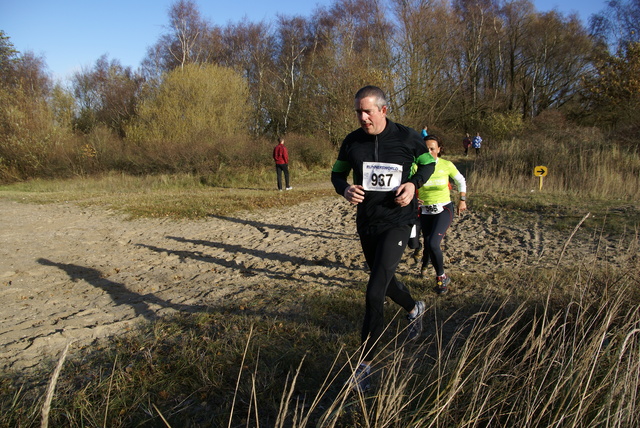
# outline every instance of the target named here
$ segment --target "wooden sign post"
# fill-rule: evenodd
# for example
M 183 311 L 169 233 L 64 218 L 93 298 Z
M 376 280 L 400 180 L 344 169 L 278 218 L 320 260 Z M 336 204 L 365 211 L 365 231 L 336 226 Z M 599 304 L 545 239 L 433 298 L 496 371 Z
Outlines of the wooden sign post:
M 546 166 L 536 166 L 534 169 L 534 176 L 540 177 L 539 178 L 539 190 L 542 190 L 543 182 L 543 177 L 547 175 L 548 170 Z

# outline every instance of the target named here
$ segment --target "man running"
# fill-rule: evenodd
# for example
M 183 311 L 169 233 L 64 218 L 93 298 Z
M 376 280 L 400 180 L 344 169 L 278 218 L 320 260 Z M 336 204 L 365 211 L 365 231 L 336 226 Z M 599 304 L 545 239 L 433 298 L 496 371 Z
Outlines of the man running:
M 376 86 L 365 86 L 355 94 L 355 110 L 360 128 L 347 135 L 343 141 L 331 175 L 332 183 L 337 193 L 353 204 L 357 205 L 356 225 L 364 255 L 370 270 L 366 293 L 366 305 L 361 337 L 363 348 L 362 362 L 357 369 L 351 385 L 362 392 L 370 387 L 369 375 L 377 344 L 384 328 L 384 304 L 386 296 L 406 310 L 409 322 L 408 339 L 414 339 L 422 333 L 422 316 L 426 308 L 422 301 L 415 301 L 406 287 L 396 278 L 395 273 L 409 239 L 411 229 L 417 220 L 417 209 L 416 190 L 426 182 L 434 170 L 435 162 L 417 131 L 387 119 L 388 104 L 384 92 Z M 347 178 L 353 170 L 353 184 L 348 183 Z M 417 165 L 416 172 L 411 176 L 412 165 Z

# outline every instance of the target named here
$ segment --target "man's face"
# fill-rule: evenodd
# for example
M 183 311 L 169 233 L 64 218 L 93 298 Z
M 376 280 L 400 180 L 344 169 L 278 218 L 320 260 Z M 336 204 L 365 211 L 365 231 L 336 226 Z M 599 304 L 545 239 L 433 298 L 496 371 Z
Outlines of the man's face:
M 376 135 L 381 133 L 386 127 L 386 119 L 387 105 L 380 108 L 375 104 L 377 98 L 373 97 L 360 98 L 355 100 L 355 109 L 361 128 L 367 133 L 371 135 Z

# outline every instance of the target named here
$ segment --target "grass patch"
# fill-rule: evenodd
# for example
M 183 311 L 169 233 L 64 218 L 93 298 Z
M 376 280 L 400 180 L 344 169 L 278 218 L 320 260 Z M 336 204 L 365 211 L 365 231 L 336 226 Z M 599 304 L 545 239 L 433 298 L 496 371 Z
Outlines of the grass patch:
M 539 215 L 545 224 L 560 231 L 570 231 L 586 214 L 591 213 L 584 223 L 585 227 L 592 229 L 601 229 L 607 233 L 618 234 L 632 232 L 640 228 L 640 204 L 636 201 L 613 199 L 588 199 L 575 195 L 570 195 L 563 192 L 550 192 L 546 193 L 534 192 L 527 194 L 511 194 L 488 191 L 474 193 L 471 209 L 477 212 L 485 212 L 500 211 L 507 214 L 517 222 L 532 215 Z
M 9 185 L 0 186 L 0 197 L 22 202 L 37 203 L 73 203 L 83 206 L 96 206 L 122 213 L 132 217 L 190 219 L 204 218 L 211 215 L 227 215 L 236 211 L 285 207 L 295 205 L 307 200 L 336 194 L 328 181 L 329 172 L 324 170 L 292 172 L 293 191 L 276 192 L 275 172 L 269 171 L 258 172 L 249 183 L 244 176 L 235 177 L 236 182 L 230 178 L 225 186 L 211 187 L 203 177 L 188 175 L 161 175 L 140 177 L 114 173 L 95 177 L 79 178 L 68 180 L 37 180 Z

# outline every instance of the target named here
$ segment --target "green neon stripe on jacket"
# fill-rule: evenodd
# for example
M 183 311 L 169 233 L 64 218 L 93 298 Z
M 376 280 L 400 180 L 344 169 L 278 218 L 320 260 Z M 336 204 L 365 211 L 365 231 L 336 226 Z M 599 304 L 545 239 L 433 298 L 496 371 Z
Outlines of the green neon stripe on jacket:
M 424 153 L 417 158 L 412 165 L 409 177 L 410 178 L 414 175 L 418 168 L 418 165 L 424 165 L 435 162 L 435 158 L 429 153 Z
M 351 170 L 351 166 L 349 162 L 341 160 L 337 160 L 334 164 L 332 170 L 332 172 L 341 173 L 348 172 Z

